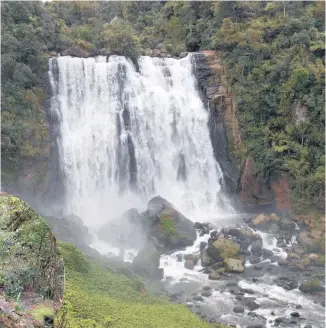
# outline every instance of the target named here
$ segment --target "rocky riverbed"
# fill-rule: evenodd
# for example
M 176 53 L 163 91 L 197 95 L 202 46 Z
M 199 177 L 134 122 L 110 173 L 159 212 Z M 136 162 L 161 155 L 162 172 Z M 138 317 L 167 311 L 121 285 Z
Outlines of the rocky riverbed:
M 115 222 L 110 221 L 103 226 L 91 244 L 103 254 L 106 260 L 114 265 L 123 259 L 123 274 L 142 276 L 148 282 L 157 282 L 173 302 L 186 304 L 190 310 L 209 322 L 221 323 L 241 328 L 280 327 L 324 328 L 325 294 L 324 249 L 320 234 L 315 238 L 316 234 L 304 224 L 299 224 L 291 218 L 281 217 L 273 213 L 266 213 L 234 215 L 226 218 L 213 218 L 208 222 L 192 222 L 176 209 L 170 202 L 158 196 L 150 200 L 145 211 L 140 212 L 136 209 L 131 209 Z

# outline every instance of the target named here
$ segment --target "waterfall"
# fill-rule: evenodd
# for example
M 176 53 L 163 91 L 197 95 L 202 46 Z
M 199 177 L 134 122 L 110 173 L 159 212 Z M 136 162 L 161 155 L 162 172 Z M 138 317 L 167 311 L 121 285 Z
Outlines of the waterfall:
M 130 61 L 121 56 L 86 58 L 59 57 L 50 59 L 49 74 L 52 88 L 51 113 L 57 117 L 59 131 L 57 140 L 59 161 L 64 178 L 65 196 L 65 212 L 74 213 L 81 216 L 87 224 L 102 223 L 132 207 L 144 208 L 150 197 L 158 194 L 167 199 L 192 220 L 203 220 L 232 212 L 233 209 L 227 197 L 222 193 L 220 184 L 223 175 L 219 165 L 215 160 L 208 130 L 208 114 L 196 88 L 196 80 L 192 73 L 192 62 L 191 55 L 179 60 L 144 57 L 139 58 L 139 73 Z

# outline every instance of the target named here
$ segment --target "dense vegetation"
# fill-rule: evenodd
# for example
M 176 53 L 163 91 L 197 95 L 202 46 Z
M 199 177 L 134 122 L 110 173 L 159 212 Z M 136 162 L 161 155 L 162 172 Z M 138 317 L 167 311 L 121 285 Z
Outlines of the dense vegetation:
M 9 195 L 0 195 L 0 314 L 0 327 L 18 327 L 19 323 L 22 327 L 35 327 L 44 321 L 44 316 L 53 317 L 55 310 L 60 304 L 63 294 L 63 262 L 54 237 L 46 223 L 43 219 L 22 201 Z
M 183 305 L 172 304 L 163 299 L 151 296 L 144 287 L 143 283 L 137 280 L 132 280 L 123 275 L 116 274 L 109 269 L 98 263 L 89 259 L 73 246 L 69 244 L 62 243 L 60 248 L 64 257 L 66 277 L 64 303 L 60 312 L 56 319 L 55 327 L 78 328 L 85 328 L 96 327 L 101 328 L 108 327 L 131 328 L 157 327 L 176 328 L 190 328 L 194 327 L 199 328 L 222 328 L 226 326 L 215 324 L 209 324 L 201 321 L 199 317 L 192 313 Z
M 277 170 L 288 170 L 293 178 L 293 194 L 298 204 L 323 209 L 325 168 L 324 149 L 324 104 L 325 6 L 323 1 L 313 2 L 167 2 L 52 2 L 44 4 L 33 2 L 6 2 L 2 4 L 2 170 L 4 178 L 20 171 L 26 161 L 42 162 L 48 154 L 48 138 L 41 104 L 44 99 L 44 74 L 47 69 L 47 60 L 51 51 L 62 52 L 70 47 L 78 47 L 89 53 L 111 53 L 129 56 L 133 61 L 148 48 L 163 49 L 173 55 L 177 55 L 182 51 L 196 51 L 202 49 L 215 49 L 219 51 L 227 71 L 228 82 L 236 96 L 238 116 L 244 147 L 238 155 L 241 162 L 248 154 L 254 158 L 256 172 L 267 180 Z

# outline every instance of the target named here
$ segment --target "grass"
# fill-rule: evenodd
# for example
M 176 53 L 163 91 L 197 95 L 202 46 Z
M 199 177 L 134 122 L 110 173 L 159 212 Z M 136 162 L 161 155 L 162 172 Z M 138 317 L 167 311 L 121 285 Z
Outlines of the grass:
M 219 325 L 211 325 L 202 321 L 199 317 L 189 311 L 186 306 L 182 305 L 173 304 L 161 298 L 151 296 L 147 292 L 140 288 L 140 282 L 136 280 L 132 280 L 123 275 L 115 274 L 100 264 L 83 256 L 80 251 L 70 244 L 62 243 L 60 247 L 65 261 L 66 281 L 64 299 L 64 303 L 56 319 L 55 327 L 76 328 L 102 328 L 106 327 L 127 328 L 198 328 L 226 327 Z
M 42 305 L 40 305 L 32 311 L 32 315 L 35 320 L 40 321 L 44 321 L 45 317 L 52 318 L 54 317 L 54 309 L 48 306 Z

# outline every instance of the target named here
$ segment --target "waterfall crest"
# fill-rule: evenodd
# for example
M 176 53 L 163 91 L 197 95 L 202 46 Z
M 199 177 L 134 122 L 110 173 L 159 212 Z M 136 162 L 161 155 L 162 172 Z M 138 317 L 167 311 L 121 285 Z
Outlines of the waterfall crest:
M 193 220 L 203 220 L 232 212 L 233 209 L 227 197 L 222 193 L 220 182 L 223 177 L 219 164 L 215 160 L 207 126 L 208 114 L 196 88 L 196 80 L 192 73 L 192 64 L 191 55 L 179 60 L 144 57 L 139 58 L 139 72 L 136 71 L 132 63 L 124 57 L 110 56 L 107 62 L 106 57 L 86 58 L 61 57 L 50 59 L 49 72 L 52 89 L 51 111 L 59 123 L 58 151 L 61 170 L 64 176 L 65 196 L 65 212 L 74 213 L 82 217 L 87 224 L 103 223 L 131 207 L 144 207 L 149 198 L 158 194 L 172 202 L 179 210 Z

